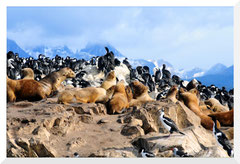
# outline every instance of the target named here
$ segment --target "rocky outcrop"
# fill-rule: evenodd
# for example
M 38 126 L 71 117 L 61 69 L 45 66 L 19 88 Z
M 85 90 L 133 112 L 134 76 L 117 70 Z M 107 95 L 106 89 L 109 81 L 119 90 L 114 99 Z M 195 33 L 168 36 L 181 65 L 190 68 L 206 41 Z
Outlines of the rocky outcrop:
M 146 138 L 152 146 L 152 150 L 157 157 L 172 157 L 172 153 L 171 148 L 176 147 L 182 149 L 189 154 L 195 157 L 228 157 L 227 153 L 217 145 L 216 141 L 211 131 L 202 127 L 198 116 L 189 109 L 181 102 L 173 103 L 167 100 L 152 102 L 147 103 L 140 108 L 128 108 L 125 113 L 113 115 L 108 115 L 105 105 L 101 104 L 82 104 L 64 105 L 55 103 L 56 99 L 51 98 L 43 101 L 32 103 L 26 101 L 8 104 L 7 109 L 7 157 L 73 157 L 74 152 L 78 153 L 80 157 L 139 157 L 138 150 L 132 145 L 132 141 L 140 137 Z M 169 137 L 167 132 L 162 125 L 159 119 L 159 110 L 164 107 L 166 116 L 171 118 L 185 135 L 174 133 Z M 223 130 L 232 138 L 233 129 L 225 126 Z

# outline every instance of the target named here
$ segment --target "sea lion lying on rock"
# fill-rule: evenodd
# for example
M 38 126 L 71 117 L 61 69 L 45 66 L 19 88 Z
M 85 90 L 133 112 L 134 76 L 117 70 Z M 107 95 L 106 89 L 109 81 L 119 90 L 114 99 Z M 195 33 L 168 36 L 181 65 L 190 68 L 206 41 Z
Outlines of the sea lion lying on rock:
M 17 100 L 21 100 L 36 101 L 46 98 L 45 93 L 40 83 L 32 79 L 27 79 L 13 80 L 7 77 L 7 101 L 9 102 L 13 102 Z
M 110 87 L 107 91 L 103 88 L 90 87 L 84 88 L 74 88 L 66 90 L 65 90 L 59 94 L 58 101 L 56 102 L 68 105 L 70 103 L 94 103 L 98 102 L 105 103 L 111 98 L 114 91 L 115 86 Z
M 124 82 L 124 80 L 119 81 L 115 87 L 113 96 L 109 103 L 109 113 L 111 114 L 118 113 L 122 113 L 122 110 L 126 108 L 129 108 L 129 103 L 131 100 L 133 96 L 132 93 L 131 88 L 128 86 L 125 87 Z
M 112 72 L 109 72 L 107 76 L 106 77 L 106 78 L 101 85 L 101 87 L 105 89 L 106 91 L 108 89 L 114 85 L 116 85 L 116 76 L 114 71 L 110 71 Z
M 56 72 L 53 72 L 49 74 L 39 81 L 41 84 L 43 88 L 46 95 L 47 96 L 48 96 L 52 93 L 56 91 L 60 88 L 61 84 L 65 79 L 66 81 L 66 78 L 74 78 L 75 76 L 75 74 L 70 68 L 66 67 L 64 68 L 63 68 Z
M 234 122 L 234 109 L 231 110 L 226 112 L 219 112 L 210 114 L 207 116 L 213 116 L 217 119 L 215 120 L 218 120 L 222 126 L 233 126 Z
M 130 83 L 130 87 L 132 88 L 133 94 L 133 98 L 130 102 L 129 106 L 131 107 L 134 106 L 138 107 L 146 103 L 147 102 L 156 101 L 150 97 L 148 93 L 148 87 L 143 84 L 140 82 L 136 80 Z
M 201 125 L 205 128 L 209 130 L 212 130 L 213 126 L 213 122 L 211 118 L 202 112 L 201 111 L 200 107 L 199 106 L 199 101 L 196 95 L 196 94 L 189 92 L 183 92 L 185 93 L 180 93 L 179 97 L 180 101 L 181 101 L 191 110 L 197 115 L 201 118 Z M 217 123 L 217 127 L 220 128 L 220 125 L 218 121 Z
M 228 107 L 222 105 L 218 100 L 214 98 L 210 98 L 210 99 L 204 101 L 206 105 L 209 105 L 214 112 L 225 112 L 229 111 Z
M 172 102 L 176 103 L 178 101 L 176 97 L 176 96 L 178 92 L 178 87 L 175 85 L 171 87 L 166 96 L 166 98 L 171 100 Z

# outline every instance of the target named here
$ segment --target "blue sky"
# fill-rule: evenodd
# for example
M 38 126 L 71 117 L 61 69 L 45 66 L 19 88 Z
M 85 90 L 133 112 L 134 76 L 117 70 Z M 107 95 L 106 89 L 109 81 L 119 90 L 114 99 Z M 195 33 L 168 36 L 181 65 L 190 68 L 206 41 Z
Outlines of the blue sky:
M 207 69 L 217 63 L 221 63 L 229 66 L 233 64 L 233 7 L 7 7 L 7 37 L 16 41 L 23 49 L 30 49 L 35 46 L 42 45 L 55 46 L 62 45 L 66 45 L 75 51 L 75 50 L 84 48 L 87 43 L 92 42 L 107 42 L 111 44 L 116 48 L 124 55 L 130 58 L 157 59 L 163 59 L 169 62 L 176 68 L 190 69 L 196 67 Z

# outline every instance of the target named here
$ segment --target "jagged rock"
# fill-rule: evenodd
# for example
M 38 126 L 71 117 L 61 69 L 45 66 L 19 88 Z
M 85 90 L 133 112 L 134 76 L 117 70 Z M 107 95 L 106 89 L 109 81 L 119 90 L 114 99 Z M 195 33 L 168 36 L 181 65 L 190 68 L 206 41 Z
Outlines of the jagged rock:
M 32 138 L 29 140 L 30 146 L 32 151 L 37 152 L 35 153 L 39 156 L 37 157 L 55 157 L 56 155 L 55 149 L 54 151 L 51 147 L 51 146 L 46 143 L 41 142 L 40 140 L 36 140 Z
M 93 117 L 89 115 L 85 114 L 81 115 L 80 114 L 79 119 L 80 121 L 85 123 L 89 123 L 93 122 Z
M 158 157 L 172 157 L 172 153 L 171 148 L 176 147 L 183 149 L 187 153 L 196 157 L 229 157 L 222 148 L 218 146 L 216 141 L 211 131 L 206 129 L 201 126 L 199 117 L 189 109 L 181 102 L 174 103 L 164 100 L 147 103 L 140 108 L 131 108 L 132 110 L 126 113 L 114 115 L 107 115 L 105 105 L 101 104 L 80 104 L 68 105 L 56 104 L 57 98 L 39 102 L 31 102 L 32 105 L 24 105 L 25 101 L 20 107 L 14 104 L 8 104 L 7 115 L 7 157 L 64 157 L 68 156 L 72 157 L 74 152 L 78 152 L 81 157 L 138 157 L 139 153 L 131 143 L 134 138 L 139 137 L 144 137 L 152 144 L 151 151 Z M 164 107 L 166 116 L 174 120 L 179 129 L 187 135 L 183 135 L 174 132 L 170 137 L 166 137 L 169 133 L 164 129 L 159 119 L 159 110 Z M 229 136 L 227 132 L 231 132 L 231 128 L 223 126 L 221 130 Z M 102 125 L 97 125 L 98 121 Z M 233 144 L 233 140 L 229 141 Z
M 76 137 L 78 138 L 74 138 L 65 145 L 67 146 L 69 151 L 73 151 L 73 149 L 75 149 L 80 146 L 85 144 L 87 142 L 80 137 Z
M 127 136 L 131 136 L 132 135 L 137 136 L 144 135 L 144 130 L 139 126 L 130 126 L 126 125 L 126 127 L 125 125 L 121 131 L 121 134 Z
M 33 135 L 37 135 L 41 138 L 48 140 L 49 140 L 50 134 L 46 129 L 47 128 L 41 127 L 43 126 L 39 126 L 35 128 L 32 132 Z
M 131 113 L 135 118 L 142 120 L 143 123 L 142 128 L 146 134 L 150 132 L 156 132 L 158 131 L 157 127 L 154 123 L 154 121 L 149 113 L 148 113 L 146 109 L 142 108 L 135 110 Z
M 89 103 L 85 104 L 79 104 L 81 105 L 77 104 L 78 105 L 74 104 L 73 107 L 74 109 L 77 114 L 88 114 L 90 115 L 99 114 L 97 115 L 101 114 L 105 114 L 107 113 L 107 109 L 106 109 L 105 105 L 98 103 L 97 104 L 93 103 Z

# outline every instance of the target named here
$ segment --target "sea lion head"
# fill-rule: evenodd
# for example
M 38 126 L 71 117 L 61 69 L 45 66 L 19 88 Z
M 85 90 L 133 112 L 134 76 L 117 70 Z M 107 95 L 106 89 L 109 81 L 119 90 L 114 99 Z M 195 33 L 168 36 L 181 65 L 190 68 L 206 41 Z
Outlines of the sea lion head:
M 110 71 L 107 76 L 106 78 L 107 80 L 111 80 L 116 78 L 115 71 Z
M 148 87 L 144 85 L 140 82 L 136 80 L 130 83 L 130 87 L 132 88 L 133 94 L 133 98 L 135 99 L 140 96 L 144 93 L 147 93 L 148 91 Z
M 63 76 L 65 76 L 67 78 L 74 78 L 76 75 L 72 69 L 68 67 L 64 67 L 66 68 L 62 68 L 61 71 L 63 72 Z

